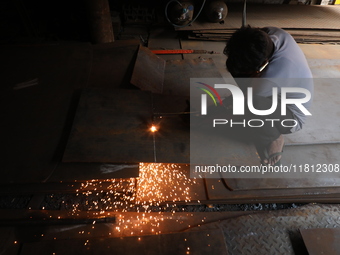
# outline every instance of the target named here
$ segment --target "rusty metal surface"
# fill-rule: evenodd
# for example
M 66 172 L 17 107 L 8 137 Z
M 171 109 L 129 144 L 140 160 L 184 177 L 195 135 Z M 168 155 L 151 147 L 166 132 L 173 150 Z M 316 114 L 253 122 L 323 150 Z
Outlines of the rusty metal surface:
M 304 242 L 308 251 L 309 255 L 318 255 L 323 254 L 332 255 L 336 255 L 340 254 L 340 228 L 315 228 L 311 229 L 300 229 L 301 234 Z
M 87 162 L 116 163 L 131 162 L 129 163 L 144 162 L 153 162 L 154 157 L 153 142 L 153 138 L 148 129 L 152 119 L 151 93 L 138 91 L 126 90 L 116 90 L 86 89 L 83 92 L 79 103 L 74 123 L 64 155 L 63 162 Z
M 293 144 L 319 144 L 340 142 L 340 120 L 338 117 L 340 114 L 340 107 L 338 107 L 340 94 L 340 90 L 338 89 L 340 80 L 339 78 L 322 78 L 318 79 L 314 79 L 314 95 L 313 104 L 311 110 L 312 116 L 308 117 L 306 123 L 301 131 L 285 136 L 286 145 Z
M 335 52 L 340 50 L 340 44 L 339 46 L 332 48 L 327 48 L 329 49 L 329 53 L 333 53 L 333 57 L 335 56 L 339 58 L 337 59 L 327 59 L 327 58 L 329 54 L 325 54 L 324 59 L 307 59 L 310 68 L 312 72 L 314 78 L 340 78 L 340 54 Z M 319 48 L 314 49 L 317 51 L 318 49 Z M 305 53 L 306 55 L 306 51 L 304 51 Z
M 297 43 L 308 44 L 339 44 L 340 42 L 339 36 L 340 34 L 339 30 L 329 30 L 320 32 L 320 30 L 316 30 L 290 29 L 285 28 L 286 32 L 292 35 L 292 36 Z M 195 30 L 191 31 L 190 35 L 188 35 L 188 39 L 196 41 L 225 42 L 229 40 L 236 29 L 219 30 L 220 29 L 211 29 L 207 30 Z
M 323 60 L 338 61 L 340 57 L 340 45 L 331 45 L 311 44 L 313 45 L 305 44 L 299 44 L 300 47 L 304 53 L 308 61 L 309 60 Z M 327 69 L 323 71 L 327 72 Z M 321 78 L 324 76 L 320 77 Z M 333 77 L 336 78 L 338 77 Z
M 255 27 L 274 26 L 284 28 L 303 28 L 326 29 L 340 29 L 338 19 L 340 15 L 340 10 L 337 6 L 325 5 L 323 6 L 317 5 L 255 5 L 248 4 L 247 9 L 247 23 Z M 228 15 L 224 23 L 225 24 L 213 23 L 208 23 L 203 20 L 197 20 L 190 26 L 182 28 L 175 28 L 178 30 L 192 30 L 215 29 L 221 29 L 240 28 L 242 24 L 242 5 L 228 5 L 229 10 Z
M 90 87 L 125 88 L 129 86 L 132 73 L 138 50 L 139 45 L 139 41 L 133 40 L 124 40 L 124 43 L 117 41 L 113 43 L 99 44 L 93 46 L 93 52 L 91 70 L 91 74 L 89 78 L 88 85 Z
M 250 179 L 244 178 L 236 178 L 232 179 L 224 179 L 228 187 L 233 191 L 238 190 L 252 190 L 271 189 L 304 188 L 340 187 L 340 182 L 339 178 L 313 178 L 309 179 L 297 178 L 296 179 L 292 178 L 288 179 L 282 178 L 259 178 L 255 179 L 249 178 Z
M 340 187 L 331 187 L 323 188 L 319 187 L 315 188 L 300 188 L 278 189 L 270 189 L 238 190 L 232 191 L 228 186 L 228 182 L 226 183 L 221 179 L 205 179 L 207 194 L 209 200 L 222 202 L 229 203 L 247 203 L 249 202 L 254 203 L 271 202 L 269 203 L 300 202 L 338 202 L 340 198 Z M 256 182 L 256 179 L 252 180 Z
M 154 133 L 155 141 L 154 145 L 155 149 L 154 160 L 155 162 L 170 163 L 190 163 L 190 132 L 187 119 L 188 115 L 181 115 L 171 114 L 167 115 L 166 113 L 177 113 L 184 112 L 187 106 L 186 102 L 189 98 L 188 97 L 164 95 L 153 95 L 153 106 L 154 122 L 158 127 L 158 131 Z M 156 113 L 165 113 L 160 115 Z
M 80 100 L 72 131 L 70 137 L 63 159 L 64 162 L 91 162 L 114 163 L 125 162 L 129 163 L 150 162 L 175 163 L 189 163 L 189 130 L 182 118 L 178 115 L 170 116 L 154 115 L 154 113 L 180 112 L 184 110 L 186 106 L 186 98 L 152 94 L 148 92 L 128 90 L 110 90 L 88 89 L 84 91 Z M 153 123 L 157 125 L 158 131 L 154 133 L 150 132 L 150 128 Z
M 15 235 L 15 230 L 14 228 L 6 227 L 4 229 L 4 226 L 1 230 L 0 241 L 0 250 L 3 254 L 14 255 L 18 255 L 20 251 L 20 246 L 18 245 L 14 245 L 16 240 Z
M 173 95 L 190 96 L 190 78 L 217 78 L 222 79 L 222 77 L 215 65 L 213 59 L 209 58 L 194 58 L 196 59 L 173 60 L 167 60 L 166 65 L 164 83 L 164 88 L 163 93 L 166 94 Z
M 69 140 L 63 158 L 63 162 L 131 163 L 148 162 L 171 163 L 190 163 L 190 135 L 203 135 L 190 133 L 188 116 L 171 113 L 183 112 L 187 106 L 187 97 L 152 94 L 148 92 L 128 90 L 86 89 L 82 94 Z M 234 164 L 239 165 L 243 162 L 251 164 L 257 163 L 258 159 L 255 153 L 255 149 L 252 145 L 233 139 L 236 133 L 231 133 L 229 138 L 223 139 L 213 134 L 204 136 L 207 142 L 214 138 L 215 148 L 219 148 L 224 151 L 224 160 L 226 164 Z M 149 130 L 153 122 L 157 127 L 158 131 L 153 133 Z M 98 172 L 98 178 L 103 175 Z
M 260 160 L 256 152 L 255 145 L 244 140 L 245 134 L 241 130 L 230 128 L 226 128 L 222 129 L 216 128 L 213 133 L 203 129 L 197 129 L 191 128 L 190 133 L 190 140 L 191 154 L 190 163 L 196 166 L 207 165 L 211 165 L 215 166 L 217 164 L 221 166 L 245 166 L 258 165 L 260 164 Z M 207 178 L 217 178 L 218 174 L 216 173 L 204 175 Z M 208 153 L 206 148 L 209 148 Z
M 330 172 L 318 170 L 318 167 L 325 166 L 333 167 L 339 164 L 339 160 L 340 144 L 333 143 L 335 144 L 319 144 L 299 146 L 286 146 L 281 161 L 284 166 L 290 167 L 291 163 L 296 172 L 292 171 L 292 173 L 279 178 L 278 173 L 266 174 L 264 179 L 262 173 L 259 173 L 257 180 L 244 178 L 232 179 L 225 179 L 230 189 L 235 190 L 267 189 L 303 188 L 337 187 L 340 187 L 340 181 L 339 174 L 335 172 Z M 306 163 L 311 167 L 309 172 L 302 171 L 300 174 L 300 169 L 304 169 Z M 312 167 L 314 167 L 314 173 L 312 173 Z
M 226 41 L 220 42 L 203 41 L 185 40 L 181 40 L 181 45 L 183 49 L 194 49 L 192 50 L 198 49 L 196 50 L 204 49 L 210 51 L 214 51 L 218 53 L 216 54 L 199 54 L 201 55 L 187 54 L 183 55 L 184 60 L 185 59 L 189 59 L 198 58 L 198 57 L 206 59 L 207 58 L 212 58 L 217 69 L 224 78 L 230 78 L 231 76 L 226 67 L 226 61 L 227 57 L 223 54 L 223 51 L 226 45 Z
M 216 229 L 197 232 L 190 232 L 167 234 L 154 235 L 113 238 L 96 238 L 94 239 L 82 238 L 48 241 L 40 242 L 24 243 L 20 255 L 33 254 L 73 254 L 120 254 L 124 255 L 129 254 L 167 255 L 180 254 L 195 254 L 199 255 L 212 254 L 216 254 L 227 255 L 228 253 L 223 238 L 222 230 Z
M 83 173 L 78 166 L 72 171 L 58 162 L 61 160 L 77 107 L 81 87 L 126 87 L 129 83 L 138 49 L 139 42 L 126 40 L 122 43 L 116 42 L 92 46 L 88 43 L 67 45 L 52 45 L 25 47 L 4 47 L 1 52 L 2 58 L 1 65 L 3 72 L 2 102 L 6 121 L 1 125 L 2 133 L 7 135 L 3 137 L 3 145 L 7 148 L 5 153 L 1 159 L 4 164 L 1 182 L 37 182 L 49 180 L 58 181 L 72 178 L 76 179 L 93 176 L 100 168 L 94 167 L 92 174 L 89 166 Z M 36 81 L 36 85 L 13 89 L 17 85 L 27 81 Z M 111 173 L 106 176 L 115 175 Z
M 308 254 L 306 249 L 303 244 L 303 241 L 299 232 L 300 229 L 311 228 L 340 228 L 340 209 L 339 205 L 308 205 L 299 208 L 265 213 L 254 214 L 226 220 L 214 223 L 204 225 L 191 229 L 194 231 L 212 229 L 217 227 L 223 231 L 224 236 L 228 251 L 228 254 L 274 254 L 281 255 Z M 331 253 L 322 253 L 325 254 L 333 254 Z
M 181 47 L 180 39 L 179 39 L 176 31 L 170 30 L 172 31 L 162 28 L 150 28 L 150 32 L 148 40 L 148 46 L 151 50 L 151 48 L 158 49 L 180 49 Z M 166 60 L 177 59 L 182 59 L 182 54 L 177 54 L 175 55 L 160 55 L 159 57 Z
M 86 180 L 101 179 L 124 178 L 139 177 L 139 164 L 122 164 L 88 163 L 60 163 L 46 181 L 52 182 L 69 181 L 78 180 L 76 181 Z
M 34 46 L 30 47 L 10 46 L 2 47 L 0 53 L 2 57 L 0 63 L 2 72 L 1 103 L 2 115 L 4 120 L 1 124 L 1 142 L 4 150 L 0 158 L 2 163 L 1 172 L 1 182 L 38 182 L 44 180 L 53 170 L 62 156 L 64 144 L 67 140 L 68 129 L 72 124 L 74 106 L 77 106 L 77 89 L 86 86 L 91 68 L 91 54 L 92 48 L 89 43 L 83 44 Z M 14 90 L 15 85 L 36 79 L 37 85 Z
M 154 93 L 162 93 L 163 89 L 164 74 L 165 66 L 165 60 L 159 57 L 153 53 L 147 48 L 141 45 L 140 45 L 132 76 L 131 79 L 131 83 L 141 89 L 146 91 L 150 91 Z

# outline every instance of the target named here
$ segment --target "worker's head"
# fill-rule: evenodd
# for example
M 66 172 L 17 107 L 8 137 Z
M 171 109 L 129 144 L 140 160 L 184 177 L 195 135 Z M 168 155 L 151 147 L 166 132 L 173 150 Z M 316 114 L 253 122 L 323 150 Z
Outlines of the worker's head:
M 225 49 L 225 53 L 228 57 L 226 64 L 227 68 L 231 74 L 235 77 L 251 77 L 255 76 L 261 72 L 268 63 L 268 60 L 273 50 L 273 44 L 268 34 L 263 30 L 259 28 L 253 28 L 248 26 L 240 29 L 235 32 L 229 40 Z

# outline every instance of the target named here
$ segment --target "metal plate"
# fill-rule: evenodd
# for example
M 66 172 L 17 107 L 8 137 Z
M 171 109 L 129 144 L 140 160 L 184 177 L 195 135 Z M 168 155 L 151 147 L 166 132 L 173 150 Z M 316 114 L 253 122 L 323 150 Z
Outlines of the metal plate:
M 190 132 L 186 115 L 172 114 L 184 111 L 187 106 L 186 102 L 188 98 L 168 95 L 158 95 L 147 92 L 128 90 L 86 89 L 82 94 L 68 143 L 63 158 L 63 162 L 86 162 L 109 163 L 130 163 L 149 162 L 172 163 L 190 163 Z M 216 148 L 224 148 L 226 164 L 231 163 L 238 165 L 242 162 L 257 162 L 258 160 L 253 146 L 238 142 L 231 138 L 222 140 L 217 136 Z M 152 133 L 149 129 L 153 122 L 158 128 L 158 132 Z M 212 139 L 208 134 L 205 139 Z
M 231 74 L 227 71 L 226 65 L 226 61 L 227 57 L 223 54 L 223 51 L 226 45 L 226 41 L 220 42 L 201 41 L 187 40 L 181 40 L 181 45 L 183 49 L 204 50 L 217 52 L 214 54 L 183 54 L 183 58 L 186 59 L 191 59 L 198 58 L 198 57 L 206 59 L 208 58 L 212 58 L 217 69 L 223 77 L 224 78 L 230 78 Z
M 63 148 L 67 141 L 68 129 L 72 126 L 73 112 L 76 108 L 77 89 L 86 86 L 91 69 L 91 59 L 92 49 L 91 44 L 80 44 L 33 46 L 22 47 L 18 46 L 10 46 L 2 47 L 0 53 L 2 57 L 0 63 L 2 72 L 1 105 L 3 120 L 1 126 L 1 143 L 4 149 L 1 158 L 2 165 L 1 170 L 1 182 L 39 182 L 45 180 L 63 155 Z M 16 90 L 12 89 L 19 84 L 27 83 L 35 80 L 37 85 L 24 87 Z
M 285 147 L 281 162 L 285 166 L 289 166 L 292 164 L 297 169 L 297 173 L 286 174 L 286 178 L 279 178 L 277 173 L 267 174 L 265 175 L 266 179 L 261 173 L 256 180 L 243 178 L 235 179 L 225 179 L 226 182 L 231 190 L 241 190 L 264 189 L 304 188 L 340 187 L 340 178 L 338 173 L 324 172 L 321 171 L 321 165 L 324 164 L 331 168 L 339 164 L 338 156 L 340 152 L 340 144 L 324 144 L 320 145 L 290 146 Z M 309 172 L 298 173 L 300 170 L 304 168 L 307 163 L 311 167 Z M 315 173 L 312 173 L 312 167 L 314 167 Z M 316 171 L 320 171 L 320 173 L 316 173 Z
M 148 40 L 148 48 L 153 49 L 180 49 L 181 45 L 180 40 L 176 31 L 166 29 L 162 28 L 151 28 L 150 30 L 150 34 Z M 163 59 L 167 60 L 176 59 L 182 59 L 182 54 L 168 54 L 164 55 L 157 55 Z
M 114 88 L 126 87 L 129 86 L 134 64 L 136 59 L 137 54 L 139 45 L 139 41 L 133 40 L 124 40 L 124 44 L 118 41 L 113 43 L 99 44 L 93 46 L 93 52 L 91 68 L 91 73 L 89 76 L 88 86 L 91 87 Z
M 340 187 L 340 179 L 329 178 L 317 179 L 306 179 L 300 178 L 292 179 L 294 178 L 288 179 L 280 178 L 264 178 L 252 179 L 242 178 L 236 179 L 224 179 L 228 187 L 232 190 L 250 190 L 273 189 L 297 188 L 309 188 L 332 187 Z
M 155 149 L 154 160 L 155 162 L 170 163 L 190 163 L 190 133 L 186 118 L 188 115 L 184 115 L 170 114 L 173 113 L 183 113 L 187 106 L 186 102 L 189 98 L 187 97 L 164 95 L 153 95 L 153 112 L 155 115 L 154 122 L 158 127 L 158 131 L 154 133 L 155 143 Z M 163 115 L 158 113 L 164 113 Z
M 216 228 L 216 224 L 223 231 L 228 250 L 228 254 L 280 254 L 285 255 L 304 254 L 308 254 L 298 229 L 311 228 L 331 228 L 340 227 L 340 209 L 338 205 L 309 205 L 294 209 L 248 215 L 213 223 L 211 227 Z M 199 227 L 194 228 L 191 230 L 205 230 L 210 228 L 210 223 Z M 327 255 L 332 253 L 323 253 Z
M 309 255 L 318 255 L 323 254 L 332 255 L 336 255 L 340 254 L 340 228 L 319 228 L 315 229 L 301 229 L 300 231 L 304 242 L 307 248 Z
M 309 66 L 312 72 L 314 78 L 340 78 L 340 59 L 307 59 L 308 61 Z M 336 54 L 336 50 L 340 51 L 340 45 L 337 45 L 339 46 L 333 48 L 329 48 L 329 52 L 333 52 L 333 57 L 334 55 L 339 58 L 340 58 L 340 53 Z M 315 47 L 315 51 L 319 50 Z M 324 54 L 326 58 L 328 54 Z
M 153 142 L 153 138 L 148 130 L 148 126 L 152 120 L 152 116 L 151 93 L 138 91 L 126 90 L 85 89 L 82 93 L 71 133 L 64 155 L 63 162 L 79 162 L 124 163 L 153 162 L 154 157 Z
M 147 48 L 141 45 L 140 45 L 132 76 L 131 79 L 131 83 L 139 88 L 143 90 L 150 91 L 156 93 L 162 93 L 163 89 L 164 74 L 165 64 L 165 60 L 159 57 L 153 53 Z
M 124 178 L 139 177 L 139 164 L 115 164 L 93 163 L 60 163 L 48 179 L 49 182 L 71 181 L 78 180 L 76 181 L 87 180 L 99 179 L 101 180 L 117 178 Z
M 299 44 L 300 47 L 304 53 L 308 61 L 309 60 L 324 60 L 339 61 L 340 55 L 340 45 L 331 45 L 311 44 Z
M 31 254 L 103 254 L 113 254 L 117 255 L 122 254 L 143 254 L 154 255 L 193 254 L 201 255 L 210 254 L 216 254 L 227 255 L 228 253 L 223 239 L 223 235 L 219 229 L 210 230 L 195 232 L 189 232 L 168 234 L 141 236 L 114 238 L 77 238 L 69 240 L 61 240 L 38 242 L 25 243 L 22 248 L 20 255 Z
M 266 203 L 307 202 L 320 202 L 318 201 L 327 202 L 338 202 L 340 197 L 340 187 L 314 188 L 300 188 L 278 189 L 270 189 L 272 190 L 265 189 L 243 190 L 239 190 L 231 191 L 227 183 L 224 182 L 223 179 L 205 179 L 208 199 L 226 203 Z M 256 178 L 252 180 L 256 183 Z
M 312 115 L 308 117 L 306 123 L 301 131 L 285 136 L 286 145 L 293 144 L 314 144 L 333 143 L 340 142 L 340 102 L 339 104 L 340 93 L 339 86 L 340 78 L 321 78 L 319 79 L 314 79 L 314 97 L 311 111 Z
M 247 24 L 256 27 L 272 26 L 284 28 L 304 28 L 309 29 L 313 28 L 324 29 L 339 29 L 339 23 L 337 22 L 340 15 L 340 9 L 336 6 L 298 5 L 254 5 L 248 4 L 247 9 Z M 189 26 L 182 28 L 176 28 L 176 30 L 192 30 L 215 29 L 241 28 L 242 23 L 242 15 L 243 5 L 228 5 L 228 9 L 229 11 L 224 24 L 216 23 L 208 23 L 203 19 L 199 19 L 197 20 Z
M 197 58 L 195 59 L 173 60 L 168 60 L 166 63 L 164 86 L 163 94 L 175 95 L 188 96 L 190 95 L 190 78 L 218 78 L 222 79 L 222 77 L 215 65 L 213 59 L 209 58 L 206 59 L 204 58 L 201 59 Z
M 63 160 L 65 162 L 137 163 L 142 162 L 185 163 L 189 163 L 189 130 L 186 126 L 182 118 L 178 115 L 166 115 L 166 113 L 180 112 L 184 110 L 186 106 L 186 98 L 151 94 L 148 92 L 128 90 L 116 90 L 86 89 L 82 93 L 74 123 Z M 152 123 L 157 124 L 159 131 L 152 134 L 149 129 Z

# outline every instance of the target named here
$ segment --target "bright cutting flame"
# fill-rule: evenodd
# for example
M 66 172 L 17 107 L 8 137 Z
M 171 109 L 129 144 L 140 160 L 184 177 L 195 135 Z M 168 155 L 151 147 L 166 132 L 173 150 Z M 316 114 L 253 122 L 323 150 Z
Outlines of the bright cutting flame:
M 156 132 L 157 131 L 157 127 L 154 125 L 152 125 L 150 129 L 151 132 Z

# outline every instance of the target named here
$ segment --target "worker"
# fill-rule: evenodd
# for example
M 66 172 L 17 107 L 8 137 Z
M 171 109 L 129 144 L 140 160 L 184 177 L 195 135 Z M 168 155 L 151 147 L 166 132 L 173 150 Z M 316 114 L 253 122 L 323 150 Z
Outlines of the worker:
M 241 90 L 247 91 L 247 87 L 253 87 L 253 104 L 255 109 L 262 110 L 270 109 L 272 105 L 272 87 L 278 87 L 278 98 L 279 102 L 277 108 L 272 114 L 265 116 L 256 116 L 256 119 L 276 119 L 275 123 L 267 121 L 261 128 L 252 128 L 251 131 L 257 150 L 263 164 L 270 165 L 279 165 L 283 150 L 284 144 L 284 139 L 283 134 L 289 134 L 302 129 L 306 119 L 306 115 L 294 104 L 286 104 L 286 115 L 282 115 L 280 99 L 281 95 L 281 88 L 286 87 L 300 87 L 308 90 L 312 98 L 313 94 L 313 85 L 312 74 L 304 54 L 291 35 L 279 28 L 274 27 L 256 28 L 247 26 L 241 28 L 235 32 L 227 43 L 224 53 L 228 56 L 226 64 L 228 70 L 234 78 Z M 286 98 L 302 98 L 306 96 L 302 93 L 288 93 Z M 302 105 L 307 109 L 310 109 L 312 99 L 311 99 Z M 291 120 L 291 125 L 281 125 L 281 120 Z M 231 104 L 230 97 L 223 101 L 228 107 Z M 252 118 L 255 116 L 248 111 L 245 118 Z

